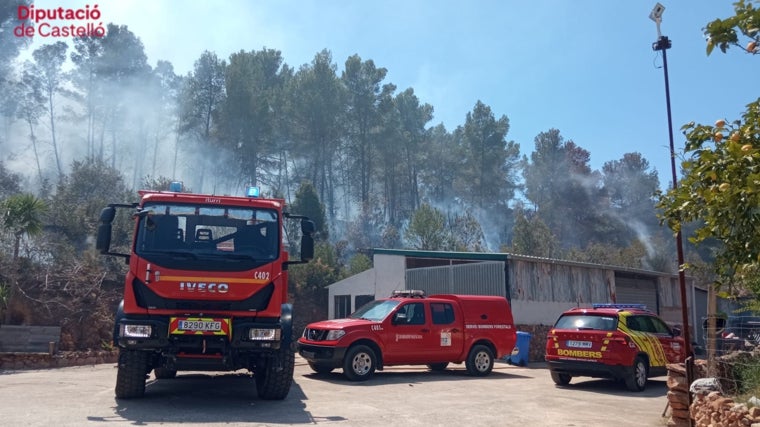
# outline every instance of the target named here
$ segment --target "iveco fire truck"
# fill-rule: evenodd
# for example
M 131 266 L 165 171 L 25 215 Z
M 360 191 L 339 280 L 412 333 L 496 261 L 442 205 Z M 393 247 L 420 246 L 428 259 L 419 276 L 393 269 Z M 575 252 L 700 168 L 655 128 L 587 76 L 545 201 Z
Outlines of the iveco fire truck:
M 263 399 L 285 399 L 291 386 L 294 367 L 294 346 L 292 342 L 292 305 L 288 303 L 288 265 L 306 262 L 312 258 L 314 223 L 306 217 L 286 212 L 284 200 L 260 198 L 258 187 L 250 187 L 245 197 L 194 194 L 183 192 L 181 183 L 172 183 L 169 191 L 139 191 L 140 201 L 133 204 L 109 204 L 101 213 L 96 247 L 103 254 L 125 257 L 129 266 L 125 282 L 123 299 L 115 315 L 114 342 L 120 351 L 115 391 L 116 398 L 136 398 L 144 396 L 146 379 L 152 370 L 157 380 L 174 378 L 178 371 L 230 371 L 246 369 L 252 371 L 259 397 Z M 134 220 L 134 236 L 129 253 L 110 252 L 112 225 L 118 208 L 131 209 Z M 285 220 L 301 221 L 300 258 L 291 260 L 284 241 Z

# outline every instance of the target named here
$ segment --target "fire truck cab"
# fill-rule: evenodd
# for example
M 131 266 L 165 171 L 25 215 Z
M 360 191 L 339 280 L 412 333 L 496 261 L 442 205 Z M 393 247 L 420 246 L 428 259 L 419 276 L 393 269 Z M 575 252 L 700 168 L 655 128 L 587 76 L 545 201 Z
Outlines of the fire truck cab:
M 135 398 L 144 396 L 146 375 L 153 371 L 157 379 L 173 378 L 179 370 L 199 370 L 228 371 L 247 369 L 253 372 L 259 396 L 264 399 L 284 399 L 291 385 L 294 366 L 294 354 L 292 346 L 292 307 L 287 300 L 287 269 L 290 264 L 306 262 L 312 258 L 314 223 L 305 217 L 286 213 L 284 200 L 259 198 L 259 190 L 252 186 L 245 197 L 191 194 L 183 192 L 180 185 L 173 184 L 172 191 L 140 191 L 140 201 L 134 204 L 112 204 L 102 210 L 96 247 L 104 254 L 124 257 L 129 266 L 124 285 L 123 300 L 116 311 L 113 341 L 120 351 L 115 392 L 117 398 Z M 134 233 L 129 253 L 110 252 L 112 227 L 117 208 L 131 209 L 134 222 Z M 301 220 L 300 259 L 291 260 L 284 241 L 284 219 Z

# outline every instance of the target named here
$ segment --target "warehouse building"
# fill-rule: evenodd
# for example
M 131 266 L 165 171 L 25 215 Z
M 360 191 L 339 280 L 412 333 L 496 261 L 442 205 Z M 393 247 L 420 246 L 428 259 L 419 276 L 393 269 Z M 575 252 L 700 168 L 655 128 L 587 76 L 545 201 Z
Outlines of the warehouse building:
M 518 329 L 530 332 L 537 337 L 543 337 L 561 312 L 574 307 L 589 307 L 594 303 L 630 303 L 643 304 L 672 325 L 680 325 L 682 321 L 678 275 L 652 271 L 502 253 L 445 252 L 383 249 L 373 249 L 373 268 L 329 286 L 329 318 L 345 317 L 367 302 L 389 296 L 395 290 L 421 289 L 428 294 L 449 293 L 504 296 L 509 300 Z M 692 340 L 701 345 L 702 333 L 693 334 L 694 325 L 700 325 L 707 312 L 707 291 L 695 285 L 691 279 L 687 278 L 687 303 Z M 537 355 L 543 351 L 541 339 L 531 343 L 531 353 Z

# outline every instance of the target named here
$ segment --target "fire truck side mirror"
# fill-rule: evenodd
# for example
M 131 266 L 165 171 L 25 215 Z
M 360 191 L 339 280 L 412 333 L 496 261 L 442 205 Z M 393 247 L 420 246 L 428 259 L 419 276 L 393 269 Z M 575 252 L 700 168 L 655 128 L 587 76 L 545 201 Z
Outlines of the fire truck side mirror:
M 115 207 L 107 207 L 102 210 L 100 216 L 100 223 L 98 227 L 98 232 L 96 242 L 96 249 L 102 253 L 107 254 L 110 248 L 112 229 L 112 222 L 115 216 Z
M 302 233 L 301 244 L 301 259 L 305 261 L 313 259 L 314 255 L 314 240 L 312 235 L 315 231 L 315 223 L 310 220 L 305 219 L 301 221 L 301 229 Z

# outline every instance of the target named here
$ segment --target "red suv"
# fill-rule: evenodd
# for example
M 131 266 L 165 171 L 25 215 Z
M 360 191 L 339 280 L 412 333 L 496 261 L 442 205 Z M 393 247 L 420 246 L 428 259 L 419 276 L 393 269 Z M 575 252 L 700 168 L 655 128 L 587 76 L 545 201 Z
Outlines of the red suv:
M 663 320 L 640 304 L 596 304 L 591 308 L 574 308 L 563 313 L 547 335 L 545 356 L 553 380 L 557 385 L 566 386 L 574 376 L 582 376 L 623 380 L 630 391 L 643 391 L 649 377 L 666 375 L 666 364 L 683 362 L 685 358 L 685 345 L 679 331 L 671 329 Z

